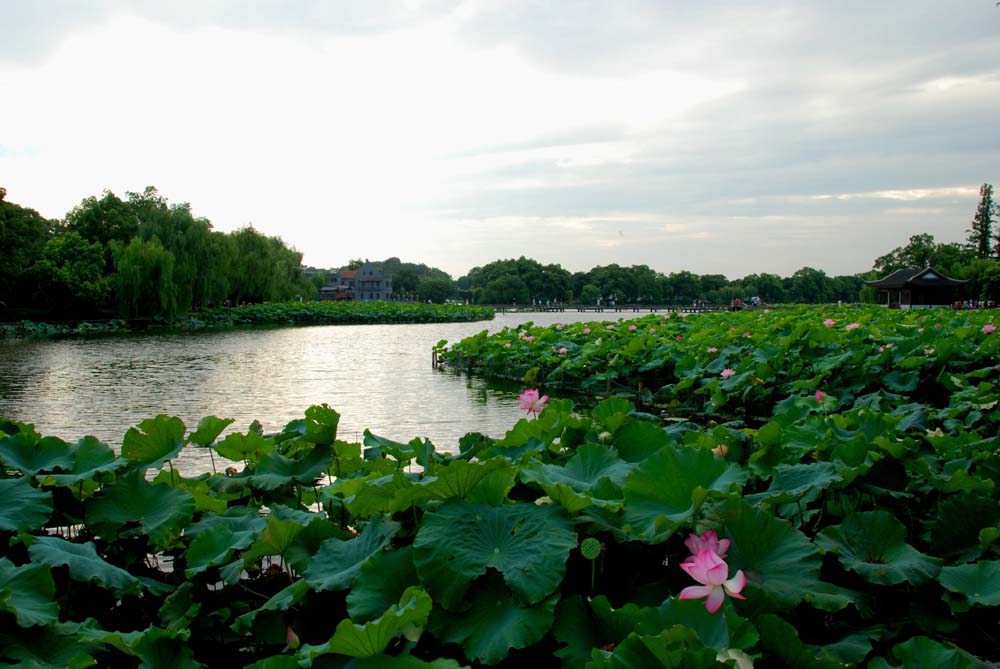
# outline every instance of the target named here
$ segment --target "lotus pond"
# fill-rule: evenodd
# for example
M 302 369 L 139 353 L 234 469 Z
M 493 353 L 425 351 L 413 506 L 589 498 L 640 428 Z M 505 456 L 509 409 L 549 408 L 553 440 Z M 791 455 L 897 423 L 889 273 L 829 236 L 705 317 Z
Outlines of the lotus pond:
M 0 498 L 0 659 L 21 666 L 201 667 L 446 667 L 475 666 L 656 667 L 991 667 L 1000 661 L 1000 535 L 997 336 L 989 313 L 804 310 L 644 318 L 629 322 L 512 328 L 438 349 L 474 372 L 524 378 L 526 417 L 498 439 L 470 431 L 449 454 L 423 438 L 400 443 L 366 432 L 358 444 L 337 439 L 338 413 L 326 406 L 312 406 L 276 434 L 229 433 L 229 420 L 207 416 L 192 431 L 177 418 L 159 415 L 128 430 L 119 455 L 93 437 L 69 444 L 12 421 L 2 422 Z M 184 448 L 208 452 L 217 472 L 182 477 L 171 465 Z M 557 394 L 610 388 L 635 394 L 604 399 L 585 411 Z M 664 423 L 651 404 L 688 418 Z

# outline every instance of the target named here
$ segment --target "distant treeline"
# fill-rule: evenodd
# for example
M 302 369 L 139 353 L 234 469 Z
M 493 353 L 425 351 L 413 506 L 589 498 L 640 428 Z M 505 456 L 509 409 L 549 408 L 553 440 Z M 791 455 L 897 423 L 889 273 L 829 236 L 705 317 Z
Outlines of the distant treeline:
M 151 186 L 140 193 L 128 192 L 125 200 L 106 190 L 101 198 L 87 197 L 61 221 L 45 219 L 34 210 L 7 201 L 0 189 L 0 318 L 67 319 L 108 316 L 173 318 L 176 314 L 231 303 L 289 300 L 313 294 L 313 287 L 301 277 L 301 254 L 278 238 L 265 236 L 248 226 L 231 233 L 216 232 L 207 219 L 194 217 L 188 204 L 170 204 Z
M 128 192 L 124 200 L 107 190 L 101 197 L 87 197 L 61 220 L 47 220 L 36 211 L 7 201 L 0 187 L 0 320 L 58 320 L 109 317 L 166 318 L 219 305 L 317 299 L 327 273 L 318 271 L 308 280 L 302 277 L 302 254 L 275 237 L 267 237 L 249 226 L 230 233 L 215 232 L 207 219 L 194 216 L 188 203 L 170 204 L 151 186 L 140 193 Z M 573 274 L 558 264 L 544 265 L 530 258 L 499 260 L 474 268 L 456 281 L 442 270 L 393 258 L 375 262 L 393 281 L 393 292 L 402 299 L 439 302 L 455 299 L 480 304 L 601 303 L 689 304 L 697 299 L 716 304 L 758 297 L 766 303 L 874 302 L 875 294 L 863 282 L 902 268 L 934 267 L 952 277 L 967 280 L 964 297 L 983 300 L 1000 298 L 1000 232 L 992 228 L 997 209 L 991 184 L 984 184 L 965 244 L 935 242 L 930 234 L 913 235 L 908 243 L 876 259 L 869 273 L 831 277 L 821 270 L 805 267 L 786 277 L 761 272 L 730 281 L 725 275 L 680 271 L 663 274 L 643 265 L 626 267 L 610 264 Z M 360 259 L 349 262 L 349 268 L 364 264 Z

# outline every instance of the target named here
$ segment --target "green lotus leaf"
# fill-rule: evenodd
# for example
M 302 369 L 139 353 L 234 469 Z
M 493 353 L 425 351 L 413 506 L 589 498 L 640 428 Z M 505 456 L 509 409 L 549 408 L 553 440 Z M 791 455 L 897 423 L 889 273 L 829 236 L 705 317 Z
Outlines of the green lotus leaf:
M 227 508 L 227 501 L 224 495 L 215 493 L 210 485 L 211 474 L 205 473 L 193 478 L 184 478 L 179 471 L 167 469 L 159 472 L 152 482 L 157 485 L 165 485 L 186 490 L 192 495 L 195 503 L 195 513 L 200 514 L 205 512 L 224 513 Z
M 253 464 L 262 456 L 274 450 L 274 441 L 270 439 L 265 440 L 261 435 L 251 430 L 246 434 L 234 433 L 229 435 L 222 441 L 216 444 L 214 448 L 221 456 L 235 462 L 245 462 Z
M 982 550 L 979 544 L 980 532 L 985 528 L 997 525 L 1000 521 L 1000 508 L 995 499 L 981 495 L 960 494 L 950 496 L 941 502 L 931 530 L 931 546 L 936 555 L 952 557 L 958 562 L 974 559 L 980 555 Z
M 5 467 L 18 470 L 27 476 L 32 476 L 40 472 L 50 472 L 58 470 L 68 471 L 73 467 L 74 459 L 69 445 L 60 439 L 53 437 L 35 438 L 32 434 L 23 431 L 16 434 L 3 437 L 0 441 L 0 459 Z
M 170 632 L 158 627 L 153 626 L 141 631 L 125 633 L 94 630 L 82 635 L 83 640 L 93 643 L 104 643 L 116 648 L 126 654 L 141 660 L 140 669 L 201 669 L 202 665 L 194 659 L 192 651 L 184 642 L 188 635 L 188 631 L 180 632 Z
M 565 516 L 551 505 L 515 504 L 492 507 L 484 504 L 450 501 L 434 512 L 425 513 L 421 527 L 414 540 L 414 562 L 421 579 L 438 601 L 448 608 L 456 608 L 462 604 L 464 594 L 472 580 L 486 572 L 490 566 L 500 572 L 512 590 L 528 604 L 537 603 L 550 594 L 562 580 L 570 551 L 576 546 L 576 535 Z
M 382 654 L 392 640 L 407 628 L 421 629 L 425 626 L 432 607 L 432 599 L 420 587 L 410 587 L 404 592 L 397 605 L 393 605 L 380 617 L 372 621 L 359 625 L 348 619 L 342 620 L 337 626 L 335 633 L 327 643 L 313 646 L 303 646 L 299 653 L 304 659 L 303 666 L 310 667 L 316 658 L 326 654 L 335 653 L 352 657 L 373 657 Z
M 364 622 L 375 619 L 398 601 L 406 589 L 419 583 L 413 560 L 413 553 L 411 545 L 394 551 L 383 551 L 375 554 L 363 564 L 355 578 L 347 599 L 348 614 L 353 621 Z
M 129 428 L 124 437 L 121 453 L 124 458 L 142 471 L 152 468 L 158 468 L 168 460 L 175 458 L 184 446 L 184 436 L 186 429 L 184 423 L 178 418 L 161 414 L 155 418 L 142 421 L 137 428 Z
M 802 643 L 794 626 L 788 622 L 772 614 L 765 614 L 755 619 L 755 624 L 760 634 L 760 646 L 765 652 L 765 656 L 780 661 L 782 666 L 810 669 L 843 669 L 845 662 L 841 661 L 817 647 Z
M 471 462 L 457 459 L 435 467 L 433 479 L 429 479 L 420 484 L 427 490 L 429 498 L 434 499 L 465 498 L 480 481 L 495 472 L 506 469 L 514 469 L 505 458 L 492 458 L 488 460 Z
M 626 422 L 630 414 L 635 410 L 635 406 L 630 402 L 624 399 L 615 397 L 611 397 L 601 401 L 594 408 L 591 412 L 591 417 L 603 424 L 606 429 L 613 434 Z
M 32 561 L 41 563 L 51 567 L 68 566 L 70 577 L 76 581 L 93 583 L 110 590 L 119 595 L 136 594 L 143 588 L 137 578 L 125 570 L 109 563 L 99 556 L 93 543 L 76 544 L 57 537 L 35 537 L 29 551 Z
M 287 507 L 274 507 L 268 516 L 266 524 L 259 537 L 243 557 L 248 562 L 266 556 L 284 555 L 297 537 L 314 517 L 310 514 L 287 513 Z
M 331 445 L 335 442 L 340 418 L 340 414 L 325 404 L 310 406 L 305 412 L 307 429 L 304 438 L 307 442 L 318 445 Z
M 456 660 L 443 658 L 425 661 L 410 655 L 402 655 L 398 656 L 379 656 L 361 659 L 351 665 L 352 669 L 469 669 L 468 665 L 460 665 Z
M 214 566 L 220 566 L 229 562 L 234 551 L 243 549 L 253 543 L 257 536 L 257 532 L 253 530 L 235 531 L 225 524 L 217 524 L 197 534 L 192 540 L 186 555 L 186 565 L 185 574 L 187 578 L 191 578 L 195 575 L 201 573 Z
M 891 651 L 893 657 L 902 664 L 890 663 L 883 657 L 876 658 L 869 663 L 869 669 L 891 669 L 898 667 L 909 669 L 981 669 L 988 666 L 955 647 L 935 641 L 923 636 L 919 636 L 897 645 Z
M 219 525 L 224 525 L 235 533 L 246 532 L 257 534 L 266 526 L 266 518 L 261 515 L 256 508 L 252 508 L 248 506 L 236 506 L 228 508 L 223 514 L 211 513 L 206 513 L 197 521 L 188 526 L 185 530 L 185 537 L 195 539 L 200 533 L 211 529 Z
M 188 442 L 207 447 L 211 445 L 228 426 L 235 422 L 235 419 L 231 418 L 222 419 L 214 416 L 206 416 L 199 421 L 196 431 L 190 434 L 188 438 Z
M 31 627 L 37 625 L 49 625 L 59 621 L 59 605 L 54 601 L 55 585 L 49 570 L 44 564 L 28 564 L 17 567 L 5 557 L 0 559 L 0 610 L 12 613 L 20 627 Z
M 524 480 L 533 481 L 540 484 L 563 484 L 578 492 L 584 493 L 589 491 L 603 479 L 607 479 L 619 488 L 624 485 L 626 478 L 635 467 L 619 458 L 615 449 L 597 444 L 586 444 L 578 448 L 572 458 L 563 466 L 534 462 L 522 467 L 520 477 Z
M 751 506 L 742 500 L 728 500 L 712 511 L 711 520 L 718 524 L 717 530 L 720 538 L 729 538 L 731 542 L 726 559 L 732 574 L 742 569 L 748 580 L 743 594 L 753 607 L 765 609 L 772 608 L 781 610 L 793 608 L 806 596 L 821 587 L 819 576 L 821 561 L 819 550 L 799 531 L 786 521 L 776 518 L 765 510 Z
M 885 387 L 894 392 L 901 393 L 909 393 L 916 389 L 919 383 L 920 376 L 917 370 L 906 372 L 894 371 L 887 374 L 883 377 L 883 383 Z
M 40 490 L 32 486 L 30 480 L 24 476 L 18 478 L 0 479 L 0 529 L 17 532 L 28 532 L 40 528 L 49 520 L 53 510 L 52 493 Z
M 86 436 L 79 440 L 73 447 L 74 466 L 66 473 L 46 475 L 44 479 L 46 483 L 51 482 L 57 485 L 68 486 L 77 484 L 82 481 L 96 480 L 103 474 L 110 474 L 126 466 L 128 462 L 123 458 L 118 458 L 112 449 L 94 437 Z
M 986 606 L 1000 606 L 1000 561 L 981 561 L 975 563 L 949 567 L 943 567 L 937 580 L 948 590 L 964 595 L 971 603 Z
M 142 470 L 136 470 L 99 491 L 86 504 L 86 523 L 100 536 L 114 535 L 129 536 L 137 534 L 146 534 L 154 546 L 165 546 L 178 539 L 185 528 L 191 521 L 194 511 L 194 499 L 187 491 L 163 485 L 151 485 L 145 481 Z
M 725 462 L 706 449 L 682 447 L 670 445 L 646 459 L 627 477 L 624 488 L 626 522 L 646 543 L 659 543 L 670 537 L 675 531 L 689 524 L 694 515 L 708 497 L 727 495 L 739 490 L 746 479 L 746 472 L 736 465 Z
M 623 460 L 630 463 L 639 462 L 658 451 L 672 441 L 671 437 L 660 425 L 643 421 L 629 421 L 622 425 L 614 434 L 614 445 Z
M 431 632 L 441 641 L 461 644 L 468 660 L 477 660 L 485 664 L 495 664 L 506 658 L 512 649 L 525 648 L 543 639 L 553 622 L 558 595 L 553 595 L 534 606 L 522 607 L 503 585 L 503 581 L 494 574 L 472 590 L 468 599 L 469 609 L 461 613 L 454 614 L 435 608 L 430 625 Z
M 656 667 L 672 667 L 688 669 L 718 669 L 717 652 L 705 646 L 694 631 L 682 625 L 675 625 L 667 629 L 658 630 L 656 634 L 642 635 L 634 633 L 630 635 L 611 652 L 598 649 L 592 651 L 592 661 L 587 666 L 596 669 L 644 669 Z
M 701 600 L 680 600 L 670 597 L 651 615 L 642 617 L 637 621 L 634 631 L 641 636 L 656 634 L 662 629 L 676 625 L 682 625 L 694 631 L 701 643 L 717 651 L 732 648 L 748 649 L 757 642 L 758 636 L 752 625 L 731 607 L 726 607 L 722 613 L 709 613 Z
M 364 483 L 350 496 L 345 501 L 348 508 L 354 516 L 367 517 L 384 513 L 394 513 L 408 509 L 428 497 L 426 489 L 415 484 L 409 475 L 399 472 L 384 476 L 375 476 L 363 479 Z
M 383 520 L 382 517 L 374 517 L 359 536 L 347 541 L 333 538 L 323 542 L 304 574 L 305 580 L 314 588 L 320 590 L 340 590 L 347 589 L 366 561 L 385 547 L 399 530 L 399 525 L 395 522 Z
M 766 502 L 773 504 L 781 504 L 792 503 L 815 491 L 825 489 L 836 483 L 843 482 L 843 477 L 837 472 L 833 463 L 827 462 L 807 463 L 809 464 L 787 465 L 778 465 L 775 469 L 771 483 L 766 491 L 756 494 L 743 496 L 747 502 L 754 505 Z
M 90 655 L 99 648 L 99 644 L 82 639 L 82 635 L 94 628 L 95 622 L 92 618 L 83 623 L 70 622 L 49 624 L 17 629 L 15 635 L 12 629 L 9 634 L 6 630 L 0 631 L 0 657 L 21 662 L 16 667 L 54 669 L 59 668 L 82 669 L 96 665 L 96 660 Z
M 417 456 L 412 446 L 375 435 L 366 429 L 363 434 L 364 452 L 364 459 L 370 461 L 389 456 L 398 463 L 405 464 Z
M 237 617 L 231 628 L 238 633 L 247 633 L 252 629 L 254 622 L 259 615 L 269 611 L 284 611 L 297 604 L 306 596 L 311 589 L 306 581 L 301 579 L 293 582 L 268 599 L 260 608 Z
M 591 650 L 601 644 L 599 631 L 580 594 L 561 598 L 557 606 L 551 630 L 552 637 L 563 646 L 553 653 L 562 662 L 562 666 L 584 666 L 591 656 Z
M 294 655 L 275 655 L 245 666 L 244 669 L 299 669 L 299 665 L 298 658 Z
M 160 622 L 168 632 L 177 632 L 190 626 L 191 622 L 196 619 L 202 607 L 202 603 L 196 600 L 193 593 L 194 587 L 192 582 L 186 581 L 166 597 L 158 612 Z
M 251 478 L 251 483 L 254 487 L 264 490 L 275 490 L 292 482 L 309 485 L 327 470 L 333 460 L 333 455 L 331 447 L 327 445 L 318 445 L 313 448 L 302 452 L 301 457 L 293 458 L 286 457 L 276 452 L 267 453 L 260 457 L 255 472 Z
M 906 529 L 898 520 L 886 511 L 872 511 L 852 514 L 839 525 L 826 528 L 816 536 L 815 542 L 826 550 L 836 553 L 842 565 L 846 568 L 857 573 L 870 582 L 885 585 L 896 585 L 904 582 L 919 585 L 937 576 L 940 569 L 941 560 L 921 553 L 905 542 Z

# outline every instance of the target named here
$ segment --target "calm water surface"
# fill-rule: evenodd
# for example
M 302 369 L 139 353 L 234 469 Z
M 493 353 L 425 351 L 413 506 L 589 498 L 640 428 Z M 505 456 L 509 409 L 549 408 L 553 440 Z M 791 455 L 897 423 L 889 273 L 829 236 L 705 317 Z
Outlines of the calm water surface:
M 127 428 L 160 413 L 179 416 L 191 430 L 206 414 L 237 419 L 232 428 L 244 432 L 253 420 L 259 420 L 267 433 L 279 430 L 313 404 L 327 403 L 341 414 L 339 437 L 351 441 L 360 440 L 366 427 L 381 436 L 403 442 L 426 436 L 442 451 L 457 451 L 459 438 L 472 430 L 500 438 L 523 414 L 518 410 L 517 388 L 501 388 L 478 379 L 432 369 L 430 348 L 442 338 L 452 342 L 487 329 L 492 332 L 530 320 L 538 325 L 605 318 L 612 321 L 622 314 L 563 314 L 500 314 L 491 322 L 444 324 L 330 326 L 177 334 L 143 334 L 69 338 L 58 340 L 0 340 L 0 416 L 34 424 L 40 433 L 71 441 L 92 434 L 117 450 Z M 211 469 L 206 451 L 190 447 L 183 452 L 178 465 L 186 474 Z

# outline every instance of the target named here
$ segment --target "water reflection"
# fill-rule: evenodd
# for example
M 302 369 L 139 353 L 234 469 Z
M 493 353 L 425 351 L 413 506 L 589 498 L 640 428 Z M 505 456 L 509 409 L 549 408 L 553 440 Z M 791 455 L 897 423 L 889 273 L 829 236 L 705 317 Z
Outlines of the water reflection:
M 441 338 L 453 342 L 486 329 L 492 332 L 530 319 L 538 325 L 596 319 L 602 315 L 567 313 L 546 314 L 501 314 L 490 323 L 329 326 L 206 333 L 142 334 L 31 341 L 0 339 L 0 415 L 35 424 L 39 432 L 72 441 L 90 433 L 117 449 L 127 428 L 159 413 L 179 416 L 190 429 L 205 415 L 236 418 L 233 428 L 244 431 L 255 418 L 268 431 L 277 431 L 313 404 L 327 403 L 341 414 L 340 437 L 359 441 L 365 428 L 393 440 L 406 441 L 418 436 L 430 439 L 441 450 L 456 450 L 459 438 L 472 430 L 499 437 L 521 417 L 516 398 L 518 384 L 490 382 L 432 368 L 430 350 Z M 207 453 L 186 448 L 179 466 L 187 473 L 211 469 Z

